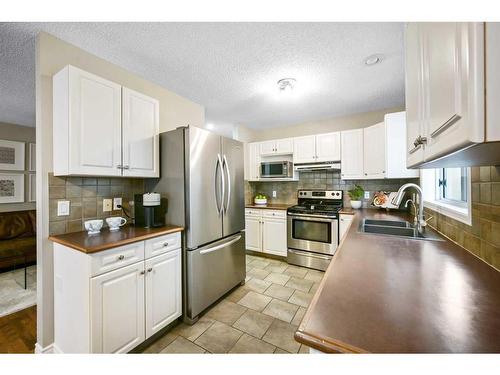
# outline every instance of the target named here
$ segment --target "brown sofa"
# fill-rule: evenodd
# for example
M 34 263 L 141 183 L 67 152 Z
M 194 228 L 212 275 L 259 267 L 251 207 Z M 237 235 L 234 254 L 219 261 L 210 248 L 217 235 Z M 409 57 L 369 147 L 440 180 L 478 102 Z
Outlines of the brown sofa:
M 23 263 L 18 255 L 25 255 L 27 265 L 36 263 L 36 211 L 31 210 L 29 211 L 21 211 L 0 213 L 0 272 L 10 270 L 15 266 Z

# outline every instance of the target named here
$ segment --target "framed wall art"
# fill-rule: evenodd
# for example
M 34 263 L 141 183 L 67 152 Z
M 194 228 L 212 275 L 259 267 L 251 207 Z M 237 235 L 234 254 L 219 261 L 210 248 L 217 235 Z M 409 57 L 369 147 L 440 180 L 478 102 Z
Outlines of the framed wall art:
M 24 202 L 24 174 L 10 174 L 0 173 L 0 203 L 17 203 Z
M 29 164 L 28 169 L 31 173 L 32 172 L 36 171 L 36 144 L 34 143 L 29 143 L 28 146 L 28 152 Z
M 28 201 L 31 202 L 35 202 L 36 200 L 36 174 L 29 174 L 28 177 L 28 182 L 29 186 L 28 193 Z
M 4 140 L 0 140 L 0 170 L 17 170 L 21 171 L 25 170 L 25 143 L 21 142 Z

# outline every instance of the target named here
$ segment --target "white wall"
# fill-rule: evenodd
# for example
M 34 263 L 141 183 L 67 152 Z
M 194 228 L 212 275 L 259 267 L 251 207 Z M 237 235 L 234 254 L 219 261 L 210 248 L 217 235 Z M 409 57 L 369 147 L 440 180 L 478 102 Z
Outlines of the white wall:
M 53 313 L 53 264 L 52 243 L 48 240 L 49 226 L 48 174 L 52 171 L 52 76 L 66 65 L 70 64 L 155 98 L 160 101 L 160 131 L 166 131 L 181 126 L 190 125 L 203 127 L 205 122 L 205 108 L 162 87 L 145 80 L 119 67 L 63 41 L 45 33 L 40 33 L 37 38 L 36 65 L 36 129 L 37 151 L 37 213 L 37 259 L 38 263 L 37 284 L 38 289 L 37 304 L 37 349 L 48 347 L 53 341 L 54 318 Z

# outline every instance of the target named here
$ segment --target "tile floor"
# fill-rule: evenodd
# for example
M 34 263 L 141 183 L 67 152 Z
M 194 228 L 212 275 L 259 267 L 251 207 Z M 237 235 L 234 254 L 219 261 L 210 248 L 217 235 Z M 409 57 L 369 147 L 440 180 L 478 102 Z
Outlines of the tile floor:
M 309 349 L 294 340 L 294 334 L 304 315 L 307 307 L 323 276 L 323 272 L 290 265 L 285 262 L 251 255 L 247 255 L 247 276 L 245 285 L 236 289 L 208 311 L 192 326 L 181 323 L 175 327 L 148 347 L 142 353 L 308 353 Z

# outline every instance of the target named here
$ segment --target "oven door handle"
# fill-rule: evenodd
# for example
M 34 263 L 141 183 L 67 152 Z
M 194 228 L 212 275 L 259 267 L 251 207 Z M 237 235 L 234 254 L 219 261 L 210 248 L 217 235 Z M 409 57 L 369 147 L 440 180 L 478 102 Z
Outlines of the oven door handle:
M 296 251 L 292 249 L 288 249 L 288 252 L 294 254 L 314 258 L 326 260 L 331 260 L 332 256 L 333 255 L 322 255 L 310 252 L 302 251 Z
M 314 221 L 329 222 L 333 222 L 338 220 L 337 217 L 333 217 L 325 218 L 325 216 L 318 215 L 300 214 L 288 214 L 289 219 L 290 218 L 294 218 L 306 221 Z

